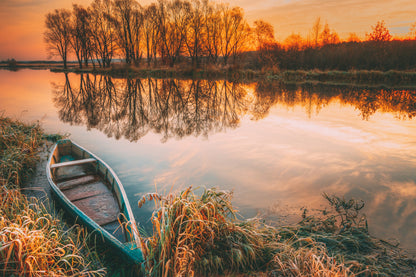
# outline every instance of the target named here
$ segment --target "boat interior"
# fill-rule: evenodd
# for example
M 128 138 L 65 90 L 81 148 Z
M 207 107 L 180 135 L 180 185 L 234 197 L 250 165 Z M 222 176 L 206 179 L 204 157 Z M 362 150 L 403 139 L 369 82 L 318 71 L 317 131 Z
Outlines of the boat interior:
M 129 242 L 128 234 L 122 226 L 126 220 L 122 213 L 122 204 L 118 194 L 114 188 L 114 177 L 110 175 L 108 169 L 88 153 L 69 142 L 65 142 L 57 145 L 53 154 L 50 167 L 53 181 L 65 196 L 76 206 L 90 218 L 106 230 L 116 238 L 122 242 Z

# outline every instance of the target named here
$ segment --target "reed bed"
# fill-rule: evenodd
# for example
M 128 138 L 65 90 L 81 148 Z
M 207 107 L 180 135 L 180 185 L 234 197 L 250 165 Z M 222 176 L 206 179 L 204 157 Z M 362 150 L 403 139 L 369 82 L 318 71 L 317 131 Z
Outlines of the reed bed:
M 37 152 L 38 147 L 41 145 L 43 136 L 42 130 L 38 124 L 30 125 L 26 125 L 20 122 L 4 117 L 0 117 L 0 180 L 2 187 L 16 188 L 31 175 L 38 159 Z
M 241 224 L 235 222 L 235 211 L 231 205 L 231 194 L 225 192 L 213 190 L 205 190 L 202 196 L 195 195 L 190 188 L 177 195 L 170 194 L 166 197 L 156 194 L 145 195 L 139 202 L 139 207 L 146 202 L 154 200 L 158 207 L 152 216 L 153 230 L 153 236 L 143 239 L 142 247 L 145 257 L 144 270 L 146 275 L 153 276 L 176 276 L 224 274 L 230 272 L 243 272 L 257 268 L 265 264 L 264 259 L 266 246 L 264 245 L 266 236 L 261 228 L 255 228 L 255 224 L 251 222 L 245 222 Z
M 401 254 L 397 247 L 385 244 L 369 235 L 365 216 L 360 212 L 365 203 L 353 199 L 347 200 L 334 196 L 323 195 L 329 201 L 329 207 L 319 215 L 310 215 L 305 211 L 303 221 L 294 226 L 284 227 L 272 227 L 265 224 L 259 219 L 241 220 L 236 219 L 236 211 L 231 204 L 232 193 L 208 189 L 199 196 L 190 188 L 177 194 L 162 195 L 155 193 L 144 195 L 138 203 L 140 207 L 147 202 L 155 201 L 156 208 L 152 216 L 153 235 L 142 239 L 142 247 L 145 259 L 142 269 L 145 276 L 204 276 L 261 274 L 271 276 L 384 276 L 412 274 L 416 262 Z
M 50 214 L 44 204 L 34 199 L 29 199 L 21 193 L 19 186 L 31 175 L 38 159 L 38 148 L 43 142 L 44 137 L 40 125 L 28 125 L 0 116 L 0 276 L 104 276 L 105 272 L 97 255 L 87 244 L 88 236 L 84 229 L 77 226 L 69 228 L 62 222 L 59 216 Z
M 84 230 L 77 226 L 67 229 L 60 220 L 49 214 L 47 210 L 43 204 L 34 200 L 29 200 L 16 189 L 1 191 L 0 199 L 0 275 L 5 276 L 104 276 L 105 271 L 100 268 L 100 264 L 94 264 L 98 258 L 94 256 L 96 254 L 88 248 L 87 240 L 87 236 Z
M 270 263 L 273 267 L 269 272 L 276 276 L 320 276 L 324 277 L 329 276 L 351 276 L 356 275 L 351 271 L 350 267 L 341 262 L 342 258 L 330 256 L 324 244 L 322 243 L 318 243 L 314 240 L 310 238 L 306 238 L 302 239 L 292 240 L 282 242 L 278 246 L 278 250 Z M 302 243 L 303 247 L 296 247 L 301 241 Z
M 205 190 L 201 196 L 195 195 L 190 188 L 177 195 L 170 194 L 166 197 L 156 194 L 146 194 L 139 202 L 139 207 L 149 201 L 155 201 L 157 208 L 152 217 L 153 227 L 153 236 L 143 240 L 143 248 L 145 257 L 144 274 L 152 276 L 180 276 L 232 274 L 265 271 L 273 272 L 283 276 L 299 276 L 288 274 L 292 271 L 293 263 L 298 264 L 299 271 L 307 265 L 306 260 L 310 263 L 309 267 L 316 266 L 316 272 L 323 269 L 330 270 L 336 268 L 339 272 L 346 273 L 348 269 L 327 254 L 324 247 L 311 239 L 308 247 L 298 251 L 295 247 L 296 243 L 292 244 L 282 241 L 281 230 L 266 225 L 257 219 L 241 221 L 236 219 L 236 212 L 231 204 L 232 193 L 211 189 Z M 297 256 L 303 256 L 304 261 L 299 260 Z M 302 253 L 305 249 L 309 250 Z
M 387 71 L 367 70 L 360 70 L 340 71 L 334 70 L 330 71 L 312 70 L 287 70 L 280 73 L 268 75 L 268 78 L 275 79 L 279 79 L 285 82 L 317 82 L 340 83 L 363 84 L 369 85 L 374 84 L 378 85 L 401 86 L 405 85 L 410 86 L 416 84 L 416 72 L 412 71 L 403 71 L 391 70 Z
M 317 214 L 308 215 L 306 211 L 303 215 L 303 220 L 296 226 L 290 228 L 286 228 L 281 234 L 285 239 L 311 239 L 318 243 L 324 244 L 329 255 L 336 257 L 356 276 L 405 276 L 414 275 L 416 267 L 416 261 L 408 257 L 405 251 L 385 241 L 375 238 L 369 234 L 367 220 L 364 214 L 361 212 L 364 207 L 365 203 L 360 200 L 351 199 L 323 194 L 323 197 L 328 201 L 329 207 Z

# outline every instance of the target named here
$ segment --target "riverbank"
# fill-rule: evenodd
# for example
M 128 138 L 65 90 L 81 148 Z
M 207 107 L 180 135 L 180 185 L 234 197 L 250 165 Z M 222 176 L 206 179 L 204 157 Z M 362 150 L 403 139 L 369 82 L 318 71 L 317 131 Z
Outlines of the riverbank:
M 105 272 L 100 259 L 94 249 L 87 243 L 88 235 L 83 228 L 77 225 L 70 227 L 65 224 L 62 217 L 54 212 L 49 198 L 43 191 L 42 186 L 46 186 L 40 168 L 48 149 L 45 140 L 52 137 L 44 135 L 41 129 L 37 124 L 29 125 L 0 116 L 0 254 L 1 273 L 5 276 L 83 276 L 87 275 L 104 276 Z M 24 183 L 30 187 L 24 188 Z M 40 152 L 42 157 L 39 162 Z
M 271 227 L 264 224 L 261 219 L 238 221 L 232 217 L 236 212 L 231 203 L 231 193 L 215 190 L 207 190 L 201 195 L 195 195 L 191 189 L 180 193 L 164 196 L 156 193 L 145 195 L 139 202 L 139 206 L 145 202 L 154 200 L 158 203 L 152 220 L 154 228 L 150 237 L 143 237 L 146 261 L 142 268 L 148 276 L 172 276 L 176 274 L 193 272 L 197 275 L 225 275 L 238 274 L 290 276 L 321 274 L 348 276 L 361 275 L 390 276 L 394 275 L 411 276 L 415 273 L 416 261 L 399 248 L 384 241 L 373 237 L 368 232 L 365 217 L 361 214 L 362 202 L 329 196 L 327 198 L 330 207 L 320 216 L 304 213 L 302 222 L 293 226 L 279 226 Z M 12 196 L 7 199 L 15 199 L 12 203 L 5 201 L 1 211 L 9 211 L 5 217 L 15 219 L 26 213 L 34 213 L 52 221 L 53 216 L 45 210 L 30 211 L 43 204 L 31 204 L 13 185 L 32 181 L 31 188 L 42 186 L 42 168 L 49 151 L 39 126 L 35 125 L 28 125 L 2 118 L 0 128 L 2 165 L 10 164 L 10 168 L 18 164 L 23 165 L 16 170 L 2 171 L 2 184 L 11 184 L 2 186 L 5 192 L 14 188 Z M 92 252 L 86 256 L 82 250 L 76 254 L 84 259 L 98 256 L 100 252 Z M 19 264 L 27 255 L 19 259 L 17 248 L 12 256 L 17 260 L 6 264 Z M 0 249 L 0 257 L 7 257 L 10 246 Z M 52 258 L 59 261 L 62 257 L 55 251 L 49 250 Z M 84 269 L 100 274 L 104 274 L 101 267 Z M 5 229 L 16 222 L 9 219 L 1 229 Z M 17 180 L 9 172 L 19 172 Z M 40 219 L 39 223 L 36 227 L 46 228 Z M 83 239 L 81 245 L 77 246 L 86 251 Z M 20 158 L 29 157 L 28 164 Z M 10 206 L 19 206 L 19 209 L 9 209 Z M 36 159 L 41 153 L 41 163 Z M 25 239 L 30 241 L 32 232 Z M 50 234 L 45 234 L 44 238 L 50 238 Z M 357 215 L 350 217 L 350 211 Z M 34 171 L 36 163 L 39 171 Z M 23 244 L 24 252 L 28 246 Z M 67 270 L 65 275 L 73 274 Z M 50 243 L 47 239 L 43 243 Z
M 205 190 L 202 195 L 196 195 L 190 188 L 179 193 L 164 196 L 157 193 L 151 193 L 143 196 L 139 202 L 139 206 L 153 200 L 157 208 L 152 217 L 153 227 L 153 236 L 144 239 L 142 248 L 146 258 L 143 267 L 147 276 L 175 276 L 191 272 L 198 276 L 216 276 L 242 274 L 268 276 L 411 276 L 415 274 L 416 260 L 407 256 L 400 248 L 385 241 L 372 237 L 368 232 L 367 220 L 360 210 L 364 207 L 363 201 L 324 195 L 329 205 L 321 215 L 310 215 L 305 209 L 300 223 L 292 226 L 268 226 L 259 218 L 248 220 L 235 220 L 236 211 L 231 204 L 232 193 L 211 189 Z
M 172 78 L 181 79 L 185 78 L 200 79 L 225 79 L 233 81 L 279 81 L 285 83 L 315 83 L 343 85 L 347 84 L 352 85 L 402 86 L 416 87 L 416 72 L 412 71 L 400 71 L 392 70 L 388 71 L 366 70 L 343 71 L 297 70 L 255 70 L 234 68 L 230 67 L 224 68 L 220 67 L 216 68 L 195 69 L 179 66 L 172 68 L 148 68 L 120 65 L 109 68 L 91 68 L 81 69 L 76 67 L 66 70 L 55 68 L 50 70 L 54 72 L 63 72 L 86 73 L 107 75 L 113 77 L 124 78 L 128 77 L 133 78 Z
M 328 71 L 316 70 L 289 70 L 267 69 L 255 70 L 229 66 L 212 66 L 195 69 L 186 64 L 180 64 L 173 67 L 159 66 L 161 67 L 149 67 L 145 65 L 139 66 L 129 66 L 120 62 L 115 62 L 108 68 L 103 68 L 90 66 L 86 68 L 79 68 L 78 64 L 74 62 L 68 63 L 68 68 L 64 69 L 61 62 L 51 62 L 37 61 L 35 62 L 17 62 L 12 64 L 4 62 L 0 63 L 0 69 L 13 70 L 27 69 L 42 70 L 49 70 L 53 72 L 74 73 L 82 74 L 80 73 L 100 74 L 118 78 L 146 78 L 150 77 L 154 78 L 201 79 L 224 79 L 236 81 L 278 81 L 286 83 L 308 83 L 363 85 L 392 86 L 399 86 L 416 87 L 416 71 L 407 71 L 391 70 L 387 71 L 369 70 L 358 70 L 342 71 L 332 70 Z

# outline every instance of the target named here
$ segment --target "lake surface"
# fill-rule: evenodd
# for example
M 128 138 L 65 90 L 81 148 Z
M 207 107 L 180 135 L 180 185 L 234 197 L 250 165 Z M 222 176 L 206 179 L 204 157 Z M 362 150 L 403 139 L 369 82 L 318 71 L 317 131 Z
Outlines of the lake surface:
M 47 71 L 22 70 L 17 72 L 0 71 L 0 113 L 28 122 L 40 121 L 44 129 L 50 133 L 70 134 L 70 138 L 104 159 L 116 172 L 124 185 L 134 212 L 139 222 L 148 226 L 153 205 L 147 204 L 139 210 L 136 203 L 143 194 L 156 191 L 166 193 L 189 187 L 212 187 L 234 191 L 233 203 L 244 217 L 252 217 L 260 214 L 269 219 L 289 222 L 297 219 L 302 207 L 312 209 L 321 208 L 325 203 L 322 192 L 361 199 L 367 202 L 364 211 L 368 218 L 371 234 L 387 239 L 397 238 L 405 248 L 416 250 L 416 120 L 416 91 L 412 89 L 361 88 L 315 85 L 284 85 L 277 83 L 254 83 L 240 84 L 223 81 L 192 80 L 116 79 L 101 76 L 54 73 Z

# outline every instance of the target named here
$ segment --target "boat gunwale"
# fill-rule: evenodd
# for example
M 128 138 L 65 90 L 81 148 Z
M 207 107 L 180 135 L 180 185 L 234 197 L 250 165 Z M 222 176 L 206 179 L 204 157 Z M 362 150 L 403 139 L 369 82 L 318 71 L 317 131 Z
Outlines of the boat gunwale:
M 121 242 L 101 226 L 99 225 L 68 199 L 59 188 L 52 178 L 51 169 L 52 171 L 51 164 L 53 155 L 57 149 L 59 143 L 68 142 L 89 154 L 107 169 L 109 174 L 113 177 L 115 181 L 113 185 L 117 185 L 120 192 L 120 199 L 117 199 L 120 206 L 122 200 L 124 203 L 124 208 L 127 214 L 125 216 L 132 226 L 137 226 L 132 210 L 125 191 L 118 177 L 110 166 L 93 153 L 69 139 L 64 139 L 55 143 L 49 156 L 46 168 L 46 172 L 47 178 L 54 192 L 58 197 L 65 204 L 67 208 L 72 210 L 75 216 L 79 219 L 95 232 L 100 232 L 104 239 L 110 242 L 114 246 L 121 250 L 124 254 L 131 258 L 135 262 L 141 262 L 144 260 L 141 254 L 138 260 L 137 255 L 131 252 L 140 250 L 140 239 L 136 231 L 132 230 L 131 231 L 133 237 L 130 242 L 134 242 L 138 249 L 132 249 Z

